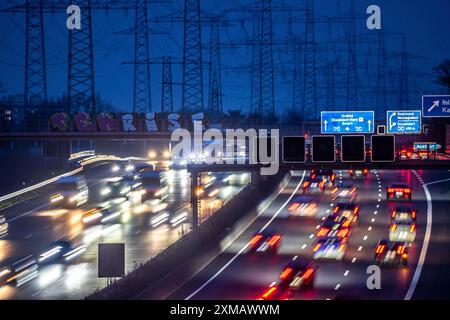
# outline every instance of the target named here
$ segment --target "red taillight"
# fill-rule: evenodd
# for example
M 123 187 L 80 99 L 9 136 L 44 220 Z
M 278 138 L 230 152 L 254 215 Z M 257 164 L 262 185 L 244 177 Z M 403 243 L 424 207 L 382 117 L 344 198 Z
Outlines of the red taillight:
M 343 244 L 341 245 L 340 246 L 338 250 L 338 252 L 341 252 L 345 247 L 345 245 Z
M 342 238 L 346 237 L 348 234 L 348 230 L 346 227 L 345 229 L 341 229 L 339 232 L 338 230 L 337 237 Z
M 395 224 L 391 225 L 390 229 L 391 231 L 395 231 L 397 227 L 397 226 L 398 225 Z
M 385 246 L 386 245 L 378 245 L 376 249 L 376 254 L 380 254 L 384 252 Z
M 321 244 L 316 244 L 313 249 L 313 252 L 316 252 L 321 246 Z
M 415 219 L 416 217 L 416 211 L 412 211 L 412 218 Z
M 349 227 L 350 225 L 350 220 L 346 220 L 343 224 L 344 227 Z
M 314 269 L 312 268 L 308 268 L 305 272 L 302 277 L 304 279 L 309 279 L 312 275 L 314 273 Z
M 254 236 L 250 241 L 249 244 L 250 246 L 254 246 L 262 239 L 262 235 L 258 235 Z
M 403 191 L 405 193 L 411 193 L 411 189 L 409 188 L 404 188 Z
M 339 206 L 336 206 L 333 211 L 333 213 L 334 213 L 338 212 L 339 208 Z
M 317 236 L 320 237 L 325 236 L 329 231 L 329 229 L 327 228 L 321 228 L 318 233 Z
M 321 182 L 320 183 L 319 185 L 321 189 L 322 188 L 324 187 L 324 182 L 323 181 Z
M 388 193 L 392 193 L 396 191 L 395 190 L 394 188 L 388 188 Z
M 301 205 L 298 203 L 293 203 L 288 209 L 288 211 L 294 211 Z
M 403 255 L 406 249 L 405 246 L 399 246 L 397 249 L 397 254 L 399 255 Z
M 394 210 L 391 215 L 392 218 L 394 218 L 396 214 L 396 210 Z
M 332 194 L 336 193 L 338 190 L 337 186 L 336 189 L 335 187 L 332 191 Z
M 274 293 L 277 289 L 277 287 L 272 287 L 266 290 L 266 291 L 261 297 L 264 299 L 270 298 Z
M 354 214 L 356 215 L 358 213 L 359 209 L 359 207 L 355 207 L 353 211 Z
M 303 186 L 304 188 L 309 186 L 309 181 L 305 181 L 307 182 L 304 182 Z
M 286 267 L 280 275 L 280 279 L 282 280 L 285 280 L 292 274 L 293 270 L 292 268 L 288 267 L 287 269 Z
M 410 232 L 414 232 L 416 228 L 416 225 L 411 225 L 410 230 Z
M 350 174 L 353 174 L 354 170 L 351 169 L 350 172 Z
M 364 169 L 364 174 L 367 174 L 368 173 L 368 169 Z
M 281 236 L 277 235 L 272 237 L 271 238 L 268 242 L 269 247 L 270 246 L 273 246 L 277 244 L 280 241 L 281 237 Z

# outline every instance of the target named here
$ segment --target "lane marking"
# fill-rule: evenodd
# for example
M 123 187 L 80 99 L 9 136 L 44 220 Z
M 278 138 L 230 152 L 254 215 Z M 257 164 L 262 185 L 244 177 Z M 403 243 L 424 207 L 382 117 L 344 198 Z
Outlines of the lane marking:
M 409 288 L 403 300 L 411 300 L 417 285 L 420 278 L 421 273 L 425 260 L 431 235 L 432 221 L 432 202 L 431 195 L 427 186 L 427 185 L 422 183 L 422 187 L 425 193 L 427 200 L 427 224 L 423 243 L 417 266 L 412 280 L 411 281 Z M 413 174 L 418 178 L 420 177 L 418 173 L 414 170 L 412 170 Z M 440 182 L 448 181 L 449 179 Z M 435 183 L 439 183 L 436 180 Z
M 355 263 L 357 259 L 355 256 L 352 260 L 352 263 Z
M 229 266 L 246 250 L 249 245 L 248 241 L 242 248 L 239 252 L 238 252 L 220 269 L 202 285 L 200 287 L 187 297 L 183 300 L 189 300 L 203 289 L 216 278 Z M 261 228 L 259 232 L 263 232 L 274 220 L 281 212 L 296 194 L 303 182 L 306 172 L 307 171 L 303 171 L 302 177 L 298 184 L 292 193 L 287 200 L 283 204 L 275 213 L 269 221 Z
M 344 276 L 348 276 L 349 272 L 349 270 L 346 270 L 344 274 Z
M 338 290 L 340 288 L 341 284 L 337 284 L 334 289 L 334 290 Z

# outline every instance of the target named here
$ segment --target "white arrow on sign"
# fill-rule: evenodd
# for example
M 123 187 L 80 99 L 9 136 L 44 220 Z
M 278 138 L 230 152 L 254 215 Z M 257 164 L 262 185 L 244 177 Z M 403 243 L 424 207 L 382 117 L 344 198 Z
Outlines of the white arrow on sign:
M 348 132 L 350 129 L 351 128 L 347 127 L 344 129 Z
M 327 125 L 328 121 L 326 120 L 322 123 L 324 123 L 324 131 L 327 131 Z
M 372 121 L 370 119 L 367 121 L 368 125 L 368 131 L 371 131 L 371 125 Z
M 434 108 L 439 106 L 440 102 L 438 99 L 437 101 L 433 101 L 433 105 L 428 109 L 428 112 L 431 112 Z
M 395 112 L 391 114 L 389 118 L 389 130 L 390 130 L 398 124 L 394 122 L 392 122 L 392 118 L 396 116 L 396 112 Z

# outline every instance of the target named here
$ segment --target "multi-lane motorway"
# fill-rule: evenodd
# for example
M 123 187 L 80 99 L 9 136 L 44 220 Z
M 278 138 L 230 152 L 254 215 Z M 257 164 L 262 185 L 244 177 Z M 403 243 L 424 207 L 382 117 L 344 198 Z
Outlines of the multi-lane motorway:
M 318 266 L 314 287 L 300 290 L 291 295 L 289 299 L 385 299 L 448 298 L 450 285 L 447 275 L 450 255 L 448 207 L 450 203 L 450 172 L 372 171 L 366 179 L 351 180 L 346 171 L 338 172 L 338 181 L 354 183 L 358 191 L 358 201 L 361 206 L 359 222 L 353 226 L 349 239 L 349 245 L 343 261 L 319 261 L 314 263 Z M 322 194 L 316 196 L 319 203 L 317 213 L 312 216 L 289 218 L 287 209 L 295 195 L 301 193 L 301 186 L 308 173 L 301 173 L 292 177 L 288 185 L 273 202 L 237 240 L 227 247 L 209 264 L 173 293 L 168 299 L 258 299 L 271 286 L 276 286 L 283 267 L 294 257 L 308 261 L 312 260 L 312 249 L 316 236 L 316 232 L 325 216 L 329 214 L 334 204 L 332 194 Z M 417 234 L 416 239 L 409 249 L 409 259 L 406 267 L 381 267 L 381 288 L 369 290 L 366 283 L 370 275 L 367 271 L 368 266 L 373 265 L 375 248 L 379 239 L 387 237 L 390 223 L 389 209 L 392 204 L 386 202 L 385 188 L 394 182 L 407 182 L 413 189 L 413 204 L 417 212 Z M 247 245 L 254 234 L 265 229 L 273 230 L 283 235 L 282 242 L 277 254 L 249 254 Z
M 81 219 L 82 212 L 99 204 L 101 200 L 101 191 L 112 176 L 111 163 L 93 164 L 83 171 L 89 190 L 89 202 L 78 209 L 67 209 L 63 205 L 55 207 L 49 203 L 49 193 L 47 192 L 28 201 L 10 207 L 0 212 L 5 218 L 8 224 L 8 234 L 0 240 L 0 268 L 29 256 L 37 257 L 59 239 L 67 239 L 76 244 L 85 247 L 85 251 L 73 261 L 42 264 L 29 280 L 19 285 L 4 285 L 0 287 L 0 299 L 80 299 L 97 289 L 106 286 L 106 279 L 97 278 L 97 244 L 101 242 L 113 242 L 126 243 L 126 272 L 131 271 L 138 264 L 146 261 L 163 250 L 190 229 L 189 219 L 175 226 L 165 223 L 153 227 L 151 219 L 155 215 L 149 214 L 147 205 L 131 207 L 123 211 L 120 221 L 102 224 L 84 225 Z M 169 193 L 164 202 L 168 204 L 167 211 L 179 211 L 182 207 L 189 211 L 190 189 L 190 179 L 186 170 L 170 170 L 165 172 Z M 228 185 L 225 189 L 229 198 L 240 188 Z M 205 207 L 200 218 L 205 219 L 215 208 Z

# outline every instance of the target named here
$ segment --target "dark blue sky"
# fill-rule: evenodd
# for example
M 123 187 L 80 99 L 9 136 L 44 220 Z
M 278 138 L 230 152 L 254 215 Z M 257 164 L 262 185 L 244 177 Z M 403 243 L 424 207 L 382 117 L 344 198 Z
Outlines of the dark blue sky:
M 450 58 L 450 39 L 448 35 L 450 28 L 450 0 L 355 0 L 357 14 L 364 17 L 368 5 L 377 4 L 382 8 L 383 27 L 386 32 L 406 34 L 408 50 L 412 55 L 426 59 L 410 59 L 409 66 L 412 75 L 410 82 L 410 107 L 418 107 L 420 95 L 440 91 L 431 82 L 431 68 L 436 65 L 444 58 Z M 95 81 L 97 92 L 119 109 L 126 111 L 131 110 L 132 102 L 133 66 L 121 64 L 133 59 L 133 40 L 132 36 L 116 35 L 112 34 L 133 25 L 134 13 L 112 12 L 107 16 L 102 12 L 94 12 L 94 29 Z M 12 15 L 0 14 L 0 82 L 4 83 L 8 94 L 22 93 L 24 84 L 24 16 L 20 14 Z M 66 91 L 67 59 L 67 31 L 65 25 L 65 14 L 59 13 L 55 15 L 47 14 L 45 18 L 48 80 L 48 92 L 51 97 L 59 96 Z M 360 92 L 360 108 L 372 109 L 373 99 L 368 93 L 375 85 L 375 57 L 368 58 L 369 53 L 376 54 L 376 43 L 360 42 L 358 46 L 358 76 Z M 223 72 L 223 100 L 225 109 L 234 108 L 248 110 L 250 103 L 250 75 L 246 72 Z M 291 106 L 292 96 L 291 81 L 292 55 L 276 46 L 274 56 L 274 64 L 282 66 L 283 72 L 275 75 L 275 101 L 278 112 Z M 150 36 L 150 57 L 169 56 L 182 58 L 182 24 L 152 26 L 167 31 L 171 34 Z M 391 54 L 386 66 L 391 70 L 392 78 L 388 85 L 394 92 L 398 82 L 394 75 L 398 73 L 401 39 L 398 35 L 387 38 L 386 48 Z M 222 64 L 228 68 L 249 65 L 251 60 L 251 47 L 242 47 L 237 50 L 223 50 Z M 349 4 L 348 0 L 315 0 L 315 7 L 317 15 L 334 16 L 346 14 Z M 319 50 L 317 56 L 319 89 L 319 106 L 323 105 L 325 75 L 322 67 L 329 62 L 334 53 Z M 155 112 L 160 109 L 161 83 L 161 65 L 152 65 L 152 101 Z M 218 13 L 224 9 L 252 2 L 241 0 L 218 1 L 206 0 L 202 2 L 202 10 Z M 221 29 L 221 39 L 226 42 L 244 38 L 246 32 L 251 32 L 251 23 L 246 24 L 243 28 L 238 22 L 235 27 Z M 150 4 L 149 16 L 156 16 L 183 9 L 183 0 L 173 0 L 172 5 Z M 336 74 L 336 109 L 341 108 L 345 102 L 345 94 L 341 88 L 346 75 L 337 67 Z M 317 43 L 322 44 L 329 42 L 327 25 L 319 24 L 316 29 Z M 287 24 L 277 24 L 274 28 L 275 39 L 286 36 Z M 342 24 L 333 24 L 331 32 L 335 38 L 343 37 L 345 29 Z M 181 86 L 174 86 L 174 108 L 180 108 Z M 365 19 L 357 19 L 357 33 L 368 33 Z M 337 45 L 337 54 L 344 67 L 346 58 L 345 47 Z M 174 82 L 181 83 L 181 69 L 179 65 L 173 65 Z M 204 69 L 204 100 L 207 105 L 208 71 Z M 280 3 L 302 6 L 304 1 L 280 0 Z M 1 8 L 24 2 L 1 0 Z M 303 24 L 293 26 L 294 33 L 303 34 Z M 205 27 L 202 32 L 205 45 L 209 38 L 209 30 Z M 206 62 L 210 54 L 205 50 L 203 56 Z M 397 100 L 393 98 L 387 102 L 394 106 Z

